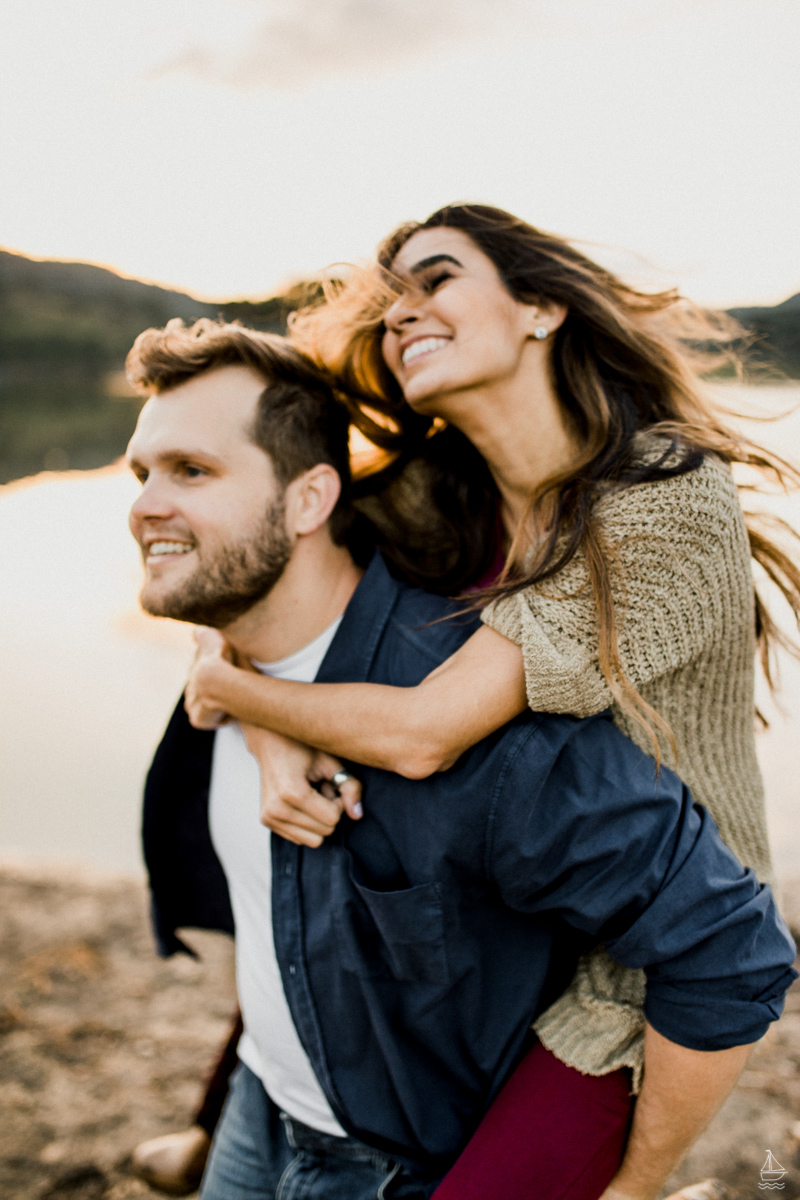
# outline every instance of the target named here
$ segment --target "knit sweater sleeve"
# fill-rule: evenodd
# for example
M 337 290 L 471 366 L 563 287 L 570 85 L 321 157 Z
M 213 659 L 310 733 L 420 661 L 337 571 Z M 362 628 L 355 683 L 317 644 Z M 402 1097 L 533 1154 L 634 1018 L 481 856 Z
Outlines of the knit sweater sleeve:
M 621 664 L 627 677 L 636 689 L 689 663 L 713 643 L 725 637 L 723 596 L 752 587 L 746 529 L 730 469 L 709 455 L 698 469 L 669 479 L 636 485 L 601 499 L 596 512 L 609 553 Z M 555 578 L 488 606 L 482 614 L 483 622 L 521 646 L 524 655 L 528 699 L 531 709 L 588 716 L 609 706 L 613 701 L 599 666 L 597 613 L 583 554 L 579 554 Z

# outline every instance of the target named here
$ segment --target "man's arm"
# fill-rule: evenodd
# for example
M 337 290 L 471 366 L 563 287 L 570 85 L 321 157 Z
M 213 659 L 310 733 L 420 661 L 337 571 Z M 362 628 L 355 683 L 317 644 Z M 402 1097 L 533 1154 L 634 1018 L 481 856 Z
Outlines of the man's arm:
M 605 944 L 610 956 L 627 967 L 643 968 L 647 974 L 645 1078 L 624 1163 L 609 1188 L 628 1200 L 650 1200 L 723 1102 L 744 1065 L 750 1048 L 780 1015 L 784 994 L 797 974 L 791 967 L 796 951 L 769 891 L 725 848 L 706 810 L 693 806 L 688 790 L 666 769 L 655 779 L 652 764 L 612 727 L 588 721 L 577 726 L 552 765 L 527 814 L 524 810 L 526 768 L 532 777 L 536 763 L 530 751 L 518 753 L 496 812 L 492 862 L 505 899 L 511 906 L 528 912 L 553 913 Z M 545 755 L 558 723 L 544 722 L 529 745 Z
M 691 1146 L 725 1101 L 744 1067 L 752 1047 L 744 1045 L 716 1051 L 699 1051 L 686 1048 L 666 1039 L 648 1023 L 645 1032 L 645 1072 L 641 1091 L 636 1104 L 630 1135 L 623 1164 L 600 1200 L 653 1200 Z

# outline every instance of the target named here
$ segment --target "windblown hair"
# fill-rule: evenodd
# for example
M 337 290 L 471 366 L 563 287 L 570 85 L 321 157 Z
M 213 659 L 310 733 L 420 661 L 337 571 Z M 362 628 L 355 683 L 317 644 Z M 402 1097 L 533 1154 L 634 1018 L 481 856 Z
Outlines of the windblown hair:
M 187 328 L 180 319 L 171 320 L 164 329 L 149 328 L 139 335 L 127 357 L 126 374 L 133 387 L 143 395 L 166 392 L 212 369 L 232 365 L 246 366 L 263 379 L 264 383 L 251 438 L 271 459 L 279 484 L 285 488 L 290 482 L 319 463 L 329 463 L 340 475 L 342 491 L 329 520 L 332 540 L 338 544 L 347 544 L 359 562 L 365 558 L 362 526 L 354 534 L 349 449 L 349 415 L 344 405 L 339 401 L 328 375 L 282 336 L 251 330 L 234 323 L 224 323 L 203 318 Z
M 625 714 L 646 728 L 659 758 L 658 730 L 674 745 L 668 726 L 623 674 L 618 647 L 618 622 L 612 590 L 613 559 L 595 515 L 596 502 L 611 492 L 695 470 L 710 452 L 730 464 L 744 464 L 785 487 L 800 485 L 798 470 L 728 427 L 703 387 L 701 375 L 729 364 L 738 370 L 743 329 L 725 314 L 701 311 L 673 290 L 652 294 L 638 291 L 558 237 L 539 230 L 500 209 L 478 205 L 450 205 L 420 223 L 404 224 L 381 245 L 376 265 L 327 284 L 323 300 L 295 314 L 289 331 L 294 342 L 335 377 L 350 401 L 353 422 L 385 456 L 381 471 L 355 484 L 360 503 L 375 512 L 378 501 L 389 514 L 386 551 L 404 572 L 423 585 L 453 592 L 474 584 L 489 567 L 498 496 L 484 460 L 460 432 L 411 411 L 382 357 L 383 318 L 400 285 L 391 270 L 397 253 L 416 231 L 443 227 L 461 230 L 491 259 L 510 294 L 521 303 L 565 305 L 568 314 L 552 340 L 552 379 L 581 451 L 569 466 L 531 490 L 528 512 L 514 539 L 506 567 L 496 583 L 468 597 L 474 607 L 554 578 L 582 548 L 598 614 L 599 662 L 610 691 Z M 747 518 L 752 554 L 800 619 L 800 569 L 767 526 Z M 756 627 L 761 660 L 771 684 L 771 647 L 788 643 L 756 593 Z M 665 454 L 644 467 L 634 441 L 643 430 L 665 435 Z M 419 553 L 426 543 L 425 525 L 434 529 L 433 553 Z M 402 502 L 416 489 L 417 505 L 410 515 Z M 796 536 L 784 524 L 781 535 Z

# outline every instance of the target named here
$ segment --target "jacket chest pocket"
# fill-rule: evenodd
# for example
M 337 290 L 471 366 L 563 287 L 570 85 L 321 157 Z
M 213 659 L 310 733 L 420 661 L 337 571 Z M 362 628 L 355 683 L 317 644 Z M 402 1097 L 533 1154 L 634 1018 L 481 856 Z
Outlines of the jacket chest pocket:
M 355 880 L 345 860 L 341 857 L 334 868 L 333 889 L 335 920 L 342 964 L 345 969 L 366 978 L 391 978 L 399 981 L 445 985 L 449 979 L 444 931 L 445 923 L 441 883 L 434 881 L 399 890 L 381 891 L 368 888 Z

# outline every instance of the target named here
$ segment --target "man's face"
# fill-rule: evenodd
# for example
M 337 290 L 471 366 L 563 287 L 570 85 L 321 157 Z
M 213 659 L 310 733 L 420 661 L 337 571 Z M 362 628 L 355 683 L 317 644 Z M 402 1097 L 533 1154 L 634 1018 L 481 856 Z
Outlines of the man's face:
M 269 458 L 249 437 L 264 381 L 246 367 L 228 366 L 209 371 L 146 402 L 127 451 L 128 463 L 144 487 L 130 513 L 130 527 L 142 551 L 146 578 L 139 599 L 146 612 L 223 629 L 267 594 L 282 575 L 293 549 L 285 527 L 283 495 Z

